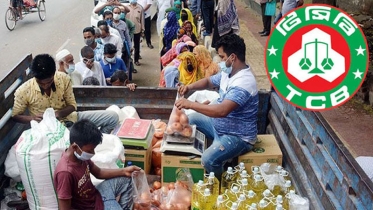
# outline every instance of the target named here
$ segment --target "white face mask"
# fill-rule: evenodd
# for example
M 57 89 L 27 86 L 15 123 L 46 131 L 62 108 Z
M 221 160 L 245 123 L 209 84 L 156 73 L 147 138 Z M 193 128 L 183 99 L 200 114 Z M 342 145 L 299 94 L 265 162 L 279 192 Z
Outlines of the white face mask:
M 76 158 L 82 161 L 86 161 L 91 159 L 94 155 L 94 154 L 89 153 L 82 151 L 80 147 L 78 145 L 79 149 L 83 152 L 82 153 L 80 156 L 75 150 L 74 152 L 74 156 L 75 154 Z
M 115 57 L 111 58 L 105 57 L 106 61 L 110 63 L 111 63 L 115 62 L 116 58 Z
M 120 18 L 120 14 L 113 14 L 113 19 L 115 20 L 119 20 Z

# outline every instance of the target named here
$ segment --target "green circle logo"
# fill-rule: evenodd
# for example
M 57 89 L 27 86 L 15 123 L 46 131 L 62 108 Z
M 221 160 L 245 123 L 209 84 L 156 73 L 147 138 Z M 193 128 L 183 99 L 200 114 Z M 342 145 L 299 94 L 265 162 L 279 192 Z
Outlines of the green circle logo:
M 261 153 L 265 152 L 265 149 L 261 147 L 255 147 L 251 150 L 256 153 Z
M 313 4 L 301 7 L 285 15 L 277 24 L 273 30 L 267 42 L 267 46 L 265 52 L 265 59 L 267 74 L 274 88 L 280 96 L 293 105 L 303 109 L 318 111 L 337 107 L 348 101 L 357 92 L 365 78 L 368 67 L 369 55 L 366 39 L 359 26 L 348 14 L 337 8 L 321 4 Z

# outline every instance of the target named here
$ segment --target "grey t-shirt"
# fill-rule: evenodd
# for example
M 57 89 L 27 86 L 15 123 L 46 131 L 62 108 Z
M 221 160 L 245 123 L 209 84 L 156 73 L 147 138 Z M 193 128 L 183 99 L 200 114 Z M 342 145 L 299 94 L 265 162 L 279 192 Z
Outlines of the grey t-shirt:
M 290 11 L 296 8 L 297 6 L 297 4 L 299 0 L 284 0 L 283 6 L 282 7 L 282 11 L 281 11 L 283 16 L 289 12 Z

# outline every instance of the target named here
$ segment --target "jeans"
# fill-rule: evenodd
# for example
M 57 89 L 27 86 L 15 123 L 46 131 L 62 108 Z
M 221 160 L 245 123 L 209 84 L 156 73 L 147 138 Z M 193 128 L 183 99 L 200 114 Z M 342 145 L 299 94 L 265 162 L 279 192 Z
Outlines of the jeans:
M 166 87 L 177 87 L 177 85 L 179 82 L 179 69 L 174 66 L 166 66 L 164 72 L 164 77 L 166 85 Z
M 151 43 L 151 17 L 147 17 L 149 18 L 145 18 L 145 32 L 144 32 L 146 40 L 146 42 L 149 46 Z
M 269 33 L 271 29 L 271 22 L 272 16 L 266 16 L 265 13 L 266 7 L 266 3 L 262 4 L 261 4 L 262 20 L 264 29 L 262 30 Z
M 136 33 L 138 34 L 134 34 L 134 42 L 133 40 L 134 48 L 134 61 L 137 62 L 139 61 L 140 53 L 140 43 L 141 33 Z
M 131 210 L 133 205 L 133 195 L 132 182 L 131 178 L 127 177 L 116 177 L 118 178 L 114 178 L 106 180 L 100 183 L 96 188 L 100 193 L 101 194 L 104 205 L 104 209 L 107 210 L 120 210 L 122 209 Z M 117 197 L 120 196 L 119 202 L 116 201 L 116 197 Z
M 224 170 L 224 164 L 229 160 L 236 157 L 246 153 L 253 149 L 253 145 L 246 142 L 242 140 L 238 136 L 224 134 L 219 136 L 212 123 L 212 118 L 206 116 L 197 112 L 189 115 L 189 120 L 190 124 L 195 124 L 198 130 L 205 134 L 206 138 L 213 139 L 212 144 L 206 149 L 202 155 L 202 163 L 207 173 L 214 172 L 216 177 L 220 179 L 222 174 Z
M 207 34 L 211 34 L 212 30 L 213 21 L 214 15 L 214 1 L 212 0 L 202 0 L 201 5 L 202 3 L 202 7 L 201 7 L 203 15 L 203 21 L 205 29 Z
M 113 111 L 103 110 L 99 110 L 95 111 L 86 111 L 78 112 L 78 120 L 85 119 L 87 119 L 94 123 L 97 127 L 100 127 L 101 132 L 110 134 L 110 133 L 117 125 L 119 121 L 119 117 L 117 113 Z
M 274 25 L 275 24 L 282 18 L 282 15 L 281 10 L 278 15 L 276 17 L 274 21 Z

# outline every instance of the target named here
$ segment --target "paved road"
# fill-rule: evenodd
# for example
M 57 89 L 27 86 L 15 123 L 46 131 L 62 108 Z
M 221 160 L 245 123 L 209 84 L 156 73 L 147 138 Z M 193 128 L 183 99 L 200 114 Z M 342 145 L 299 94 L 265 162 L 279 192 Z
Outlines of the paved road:
M 46 0 L 46 4 L 47 16 L 44 22 L 40 21 L 37 13 L 29 14 L 21 21 L 17 22 L 16 28 L 12 31 L 8 31 L 5 25 L 4 19 L 4 15 L 0 16 L 0 35 L 1 39 L 0 50 L 0 79 L 2 79 L 17 62 L 26 54 L 31 53 L 34 55 L 41 53 L 48 53 L 55 55 L 57 50 L 64 46 L 72 52 L 75 58 L 78 58 L 80 48 L 84 45 L 82 37 L 82 30 L 85 26 L 89 26 L 90 20 L 90 15 L 93 8 L 93 0 L 66 0 L 62 1 Z M 0 2 L 0 15 L 4 14 L 9 4 L 7 0 L 4 0 Z

